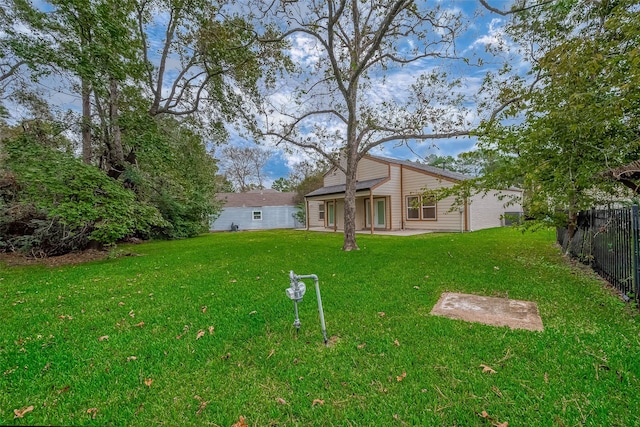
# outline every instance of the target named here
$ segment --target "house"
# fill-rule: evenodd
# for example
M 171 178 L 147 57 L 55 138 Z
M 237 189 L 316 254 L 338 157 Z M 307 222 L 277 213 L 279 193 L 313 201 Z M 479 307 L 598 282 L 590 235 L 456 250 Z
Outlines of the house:
M 299 210 L 294 201 L 295 192 L 281 192 L 271 189 L 255 190 L 243 193 L 218 193 L 215 197 L 223 203 L 223 208 L 219 217 L 210 222 L 210 231 L 230 231 L 233 225 L 239 230 L 258 230 L 302 227 L 303 225 L 298 222 L 295 215 Z
M 366 155 L 358 164 L 356 191 L 356 230 L 368 230 L 373 234 L 377 230 L 418 230 L 452 232 L 473 231 L 486 228 L 503 226 L 511 220 L 512 214 L 519 215 L 522 210 L 521 203 L 522 190 L 516 188 L 479 194 L 465 199 L 461 206 L 455 206 L 455 197 L 448 197 L 440 200 L 422 195 L 425 189 L 434 190 L 445 187 L 450 187 L 463 180 L 470 179 L 465 175 L 418 163 L 370 155 Z M 331 229 L 335 231 L 344 229 L 344 199 L 346 176 L 338 168 L 334 168 L 324 175 L 324 187 L 305 195 L 307 227 Z M 516 202 L 508 203 L 515 198 Z

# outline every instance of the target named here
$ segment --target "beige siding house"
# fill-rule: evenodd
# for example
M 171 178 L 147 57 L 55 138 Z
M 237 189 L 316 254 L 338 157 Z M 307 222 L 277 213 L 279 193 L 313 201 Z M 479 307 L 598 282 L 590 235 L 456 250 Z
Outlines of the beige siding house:
M 370 230 L 371 234 L 378 230 L 418 230 L 452 232 L 472 231 L 505 225 L 505 214 L 520 213 L 522 209 L 520 204 L 521 190 L 512 188 L 507 190 L 491 191 L 485 195 L 479 194 L 464 201 L 463 206 L 455 207 L 455 197 L 449 197 L 438 201 L 422 196 L 425 189 L 434 190 L 445 187 L 450 187 L 461 181 L 470 178 L 465 175 L 418 163 L 368 155 L 359 162 L 356 189 L 356 230 Z M 306 195 L 307 228 L 322 228 L 341 231 L 344 227 L 344 197 L 346 177 L 339 169 L 335 168 L 325 174 L 323 187 Z M 514 198 L 518 199 L 517 203 L 512 202 Z

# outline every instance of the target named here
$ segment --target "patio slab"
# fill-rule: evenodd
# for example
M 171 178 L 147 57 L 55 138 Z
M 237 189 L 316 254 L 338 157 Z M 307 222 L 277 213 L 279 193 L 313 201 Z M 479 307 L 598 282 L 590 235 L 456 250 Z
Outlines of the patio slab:
M 495 326 L 507 326 L 513 329 L 524 329 L 534 331 L 543 331 L 543 326 L 536 302 L 465 294 L 444 292 L 430 313 L 434 315 Z

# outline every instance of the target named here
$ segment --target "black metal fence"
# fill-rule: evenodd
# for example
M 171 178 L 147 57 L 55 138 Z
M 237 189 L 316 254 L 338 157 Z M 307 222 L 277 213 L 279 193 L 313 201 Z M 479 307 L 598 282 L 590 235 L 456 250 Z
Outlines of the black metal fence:
M 579 214 L 577 224 L 577 230 L 569 243 L 567 229 L 557 228 L 557 241 L 571 256 L 590 266 L 623 294 L 640 302 L 640 228 L 638 206 L 633 206 L 628 208 L 584 211 Z

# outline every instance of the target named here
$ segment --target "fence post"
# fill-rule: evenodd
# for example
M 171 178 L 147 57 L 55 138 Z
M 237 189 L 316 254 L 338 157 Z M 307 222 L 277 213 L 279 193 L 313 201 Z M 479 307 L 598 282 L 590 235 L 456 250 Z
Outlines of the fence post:
M 640 250 L 639 246 L 640 240 L 640 235 L 639 212 L 638 205 L 633 205 L 632 210 L 632 222 L 633 244 L 633 275 L 635 287 L 635 299 L 640 302 Z

